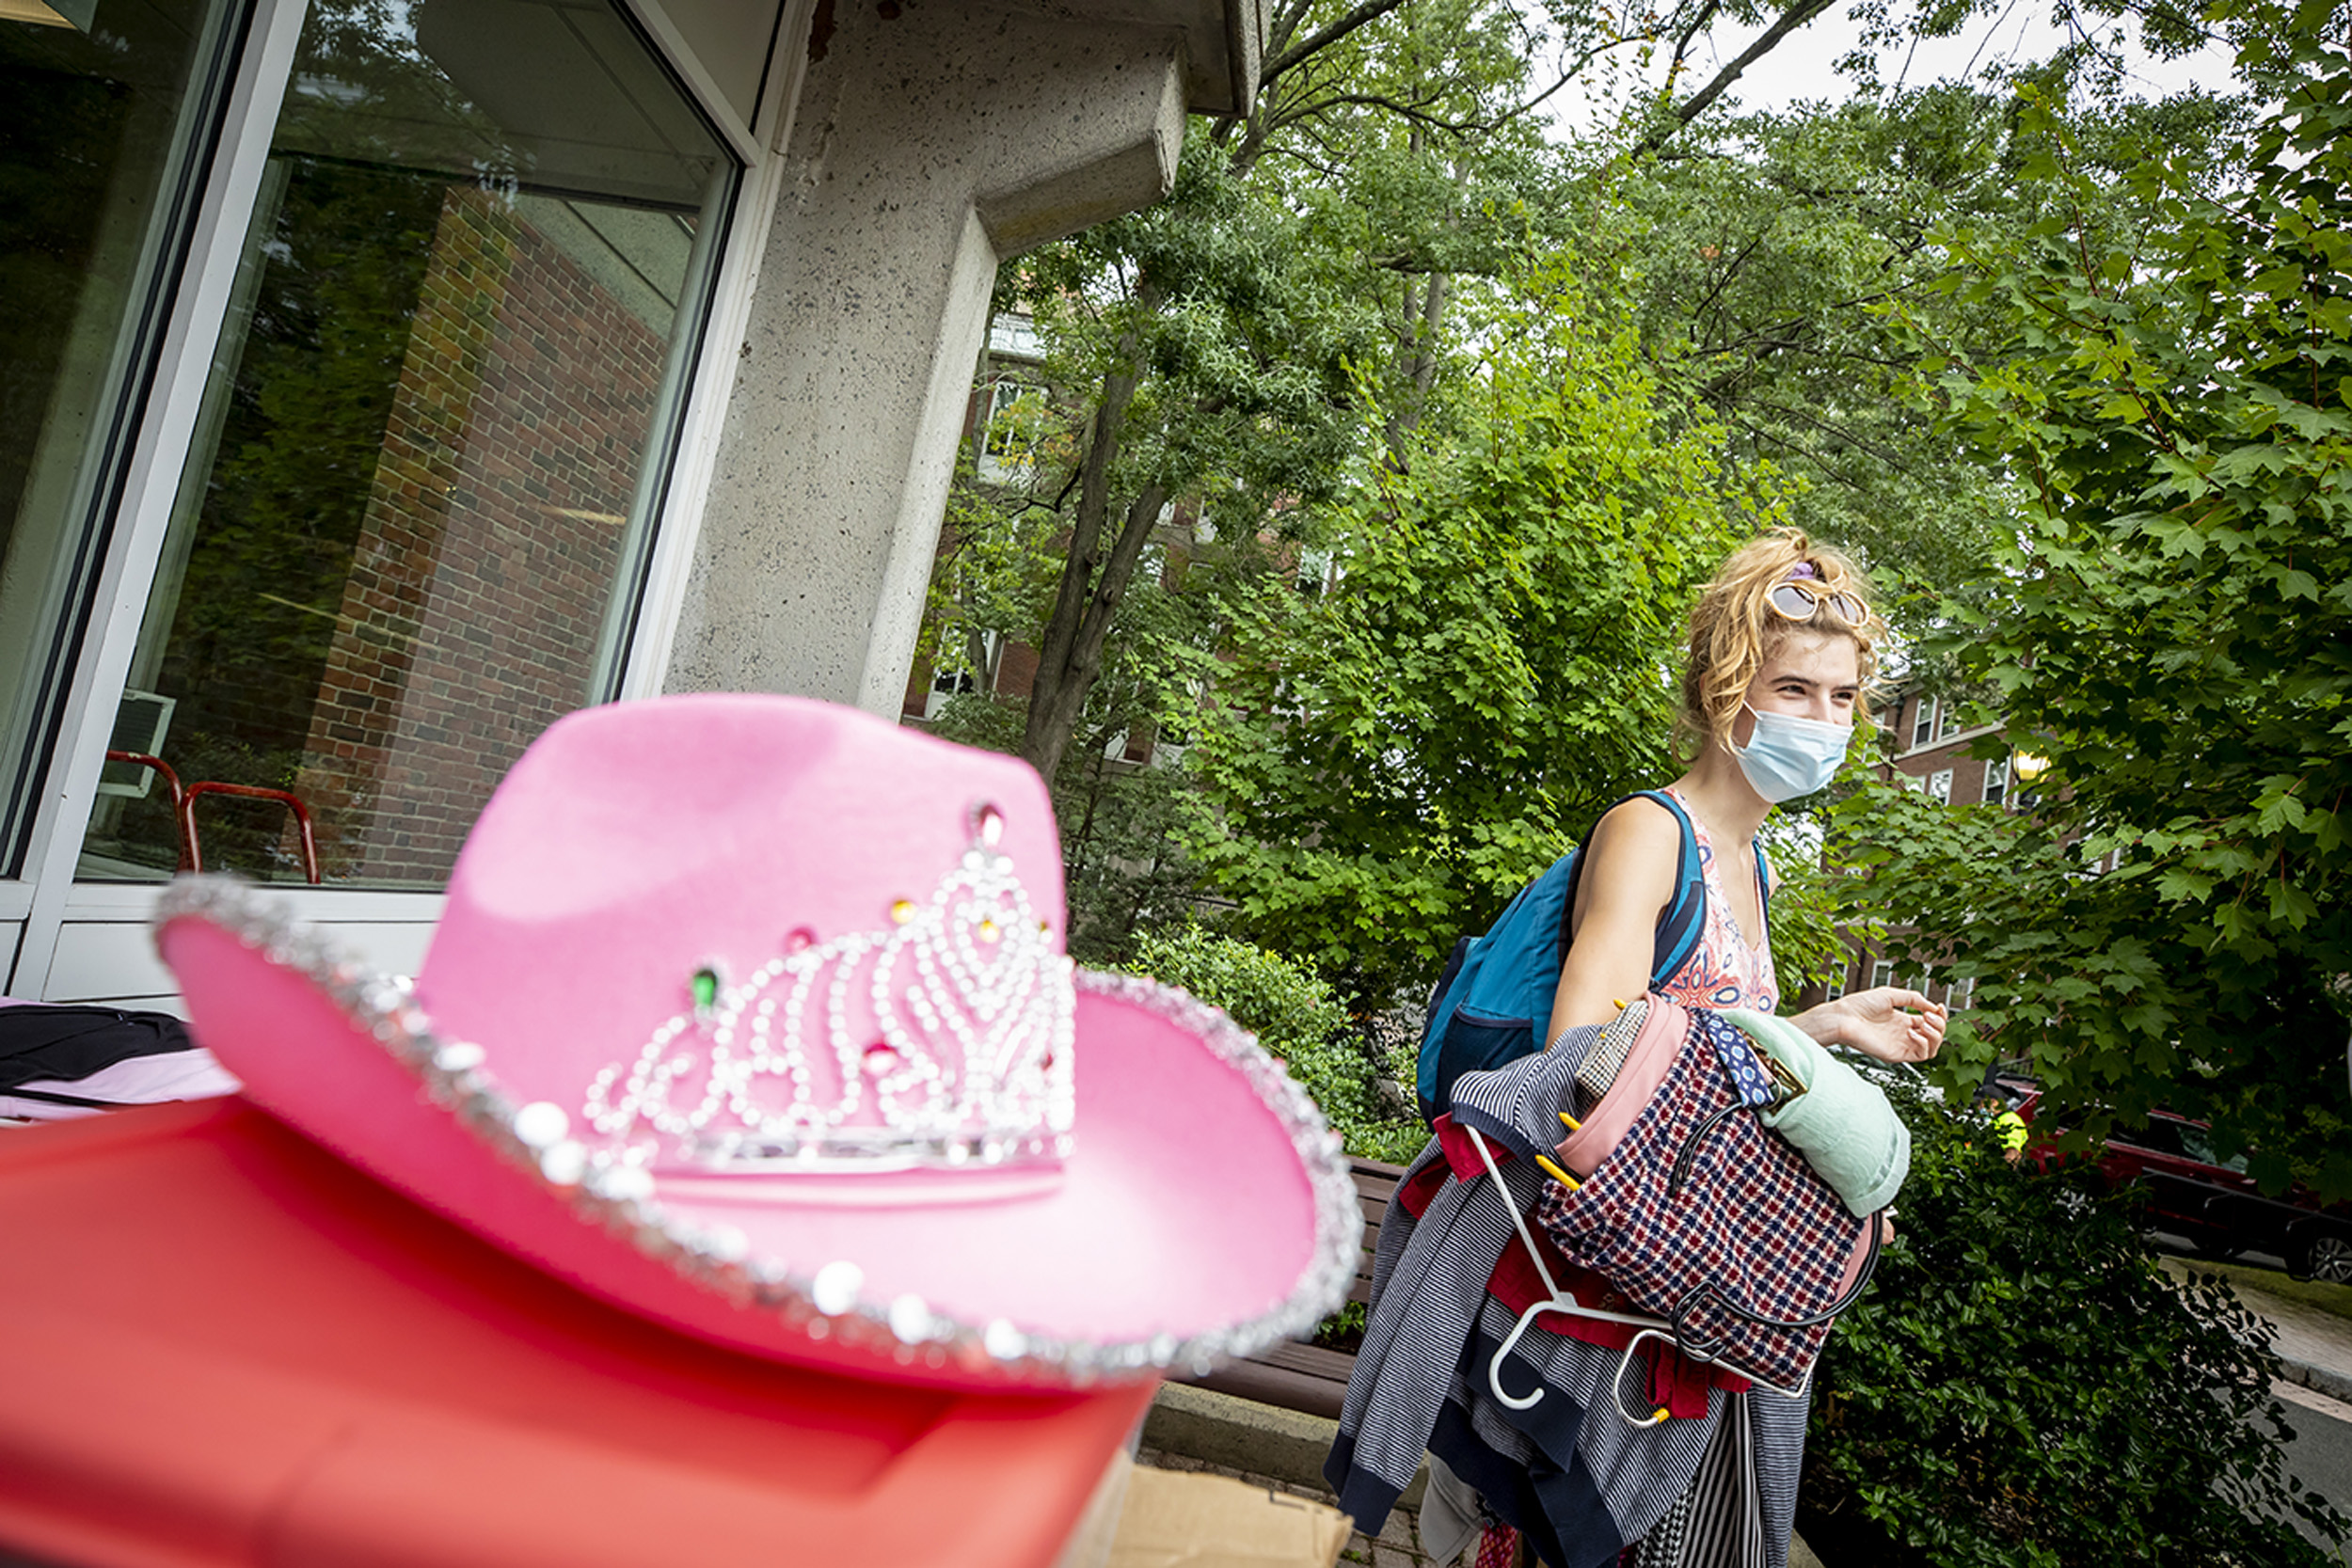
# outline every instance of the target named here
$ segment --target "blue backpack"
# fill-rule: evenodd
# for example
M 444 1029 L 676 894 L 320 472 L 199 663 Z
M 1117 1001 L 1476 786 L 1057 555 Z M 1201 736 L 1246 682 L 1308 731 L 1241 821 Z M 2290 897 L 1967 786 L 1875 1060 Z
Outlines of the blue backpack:
M 1569 922 L 1583 848 L 1581 844 L 1522 890 L 1484 935 L 1458 941 L 1432 997 L 1417 1064 L 1417 1095 L 1424 1120 L 1431 1121 L 1450 1108 L 1452 1085 L 1461 1073 L 1491 1069 L 1546 1046 L 1535 1031 L 1548 1022 L 1570 940 Z M 1680 805 L 1661 791 L 1645 791 L 1624 798 L 1650 800 L 1673 813 L 1680 828 L 1675 892 L 1656 927 L 1650 984 L 1654 990 L 1680 968 L 1696 946 L 1704 925 L 1705 886 L 1692 823 Z M 1757 887 L 1769 888 L 1761 843 L 1756 845 Z

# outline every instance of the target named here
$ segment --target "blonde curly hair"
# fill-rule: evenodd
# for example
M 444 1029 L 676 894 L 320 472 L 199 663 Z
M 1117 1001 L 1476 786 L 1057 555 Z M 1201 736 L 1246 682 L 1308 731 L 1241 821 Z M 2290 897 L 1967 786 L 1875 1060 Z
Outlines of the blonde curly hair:
M 1868 723 L 1877 641 L 1888 629 L 1868 602 L 1869 581 L 1859 566 L 1839 549 L 1812 542 L 1800 529 L 1782 527 L 1747 544 L 1726 559 L 1704 589 L 1692 613 L 1676 733 L 1677 754 L 1687 764 L 1710 743 L 1729 746 L 1739 710 L 1758 673 L 1790 634 L 1806 630 L 1848 634 L 1855 643 L 1862 687 L 1853 721 Z M 1807 622 L 1791 621 L 1769 607 L 1766 595 L 1782 584 L 1808 575 L 1814 583 L 1859 603 L 1863 617 L 1851 626 L 1825 608 Z

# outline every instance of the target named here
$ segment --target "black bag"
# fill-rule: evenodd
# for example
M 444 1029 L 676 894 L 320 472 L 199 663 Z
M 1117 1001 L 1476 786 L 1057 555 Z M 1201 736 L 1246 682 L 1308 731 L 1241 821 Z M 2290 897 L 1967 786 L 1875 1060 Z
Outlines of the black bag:
M 103 1006 L 21 1004 L 0 1007 L 0 1092 L 13 1091 L 31 1082 L 74 1083 L 126 1059 L 191 1050 L 195 1044 L 183 1022 L 168 1014 Z M 38 1091 L 26 1091 L 26 1097 L 80 1103 L 100 1103 Z

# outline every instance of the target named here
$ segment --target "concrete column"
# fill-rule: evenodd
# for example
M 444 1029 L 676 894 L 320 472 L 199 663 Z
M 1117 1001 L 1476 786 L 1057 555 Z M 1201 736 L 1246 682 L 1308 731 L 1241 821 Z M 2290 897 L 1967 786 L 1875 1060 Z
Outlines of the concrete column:
M 745 341 L 713 347 L 740 359 L 664 689 L 763 690 L 821 696 L 895 717 L 911 666 L 952 466 L 999 260 L 1163 197 L 1172 184 L 1184 112 L 1183 41 L 1176 29 L 1075 21 L 926 0 L 835 0 L 829 33 L 822 8 Z

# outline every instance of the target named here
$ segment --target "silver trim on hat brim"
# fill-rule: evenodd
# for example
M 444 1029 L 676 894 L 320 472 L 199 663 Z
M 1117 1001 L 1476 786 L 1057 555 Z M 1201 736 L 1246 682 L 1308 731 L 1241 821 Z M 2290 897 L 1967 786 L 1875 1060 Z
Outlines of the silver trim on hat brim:
M 1315 1105 L 1249 1033 L 1184 991 L 1141 976 L 1077 971 L 1076 988 L 1152 1012 L 1199 1039 L 1273 1112 L 1291 1143 L 1311 1187 L 1315 1234 L 1310 1262 L 1290 1292 L 1271 1309 L 1227 1326 L 1182 1338 L 1165 1334 L 1140 1339 L 1090 1340 L 1027 1332 L 1002 1320 L 979 1324 L 935 1312 L 911 1294 L 885 1301 L 866 1298 L 855 1265 L 835 1262 L 803 1273 L 752 1254 L 740 1231 L 697 1226 L 611 1173 L 595 1172 L 581 1145 L 538 1138 L 525 1113 L 482 1069 L 487 1055 L 475 1044 L 441 1038 L 404 980 L 373 970 L 320 928 L 294 919 L 284 904 L 235 878 L 209 875 L 178 879 L 159 897 L 152 923 L 156 934 L 180 918 L 202 920 L 308 981 L 417 1078 L 429 1098 L 528 1179 L 565 1202 L 582 1223 L 614 1234 L 693 1283 L 747 1308 L 769 1312 L 813 1341 L 848 1345 L 902 1368 L 996 1372 L 1011 1382 L 1074 1386 L 1174 1372 L 1196 1375 L 1309 1332 L 1343 1301 L 1357 1273 L 1363 1224 L 1341 1143 Z

